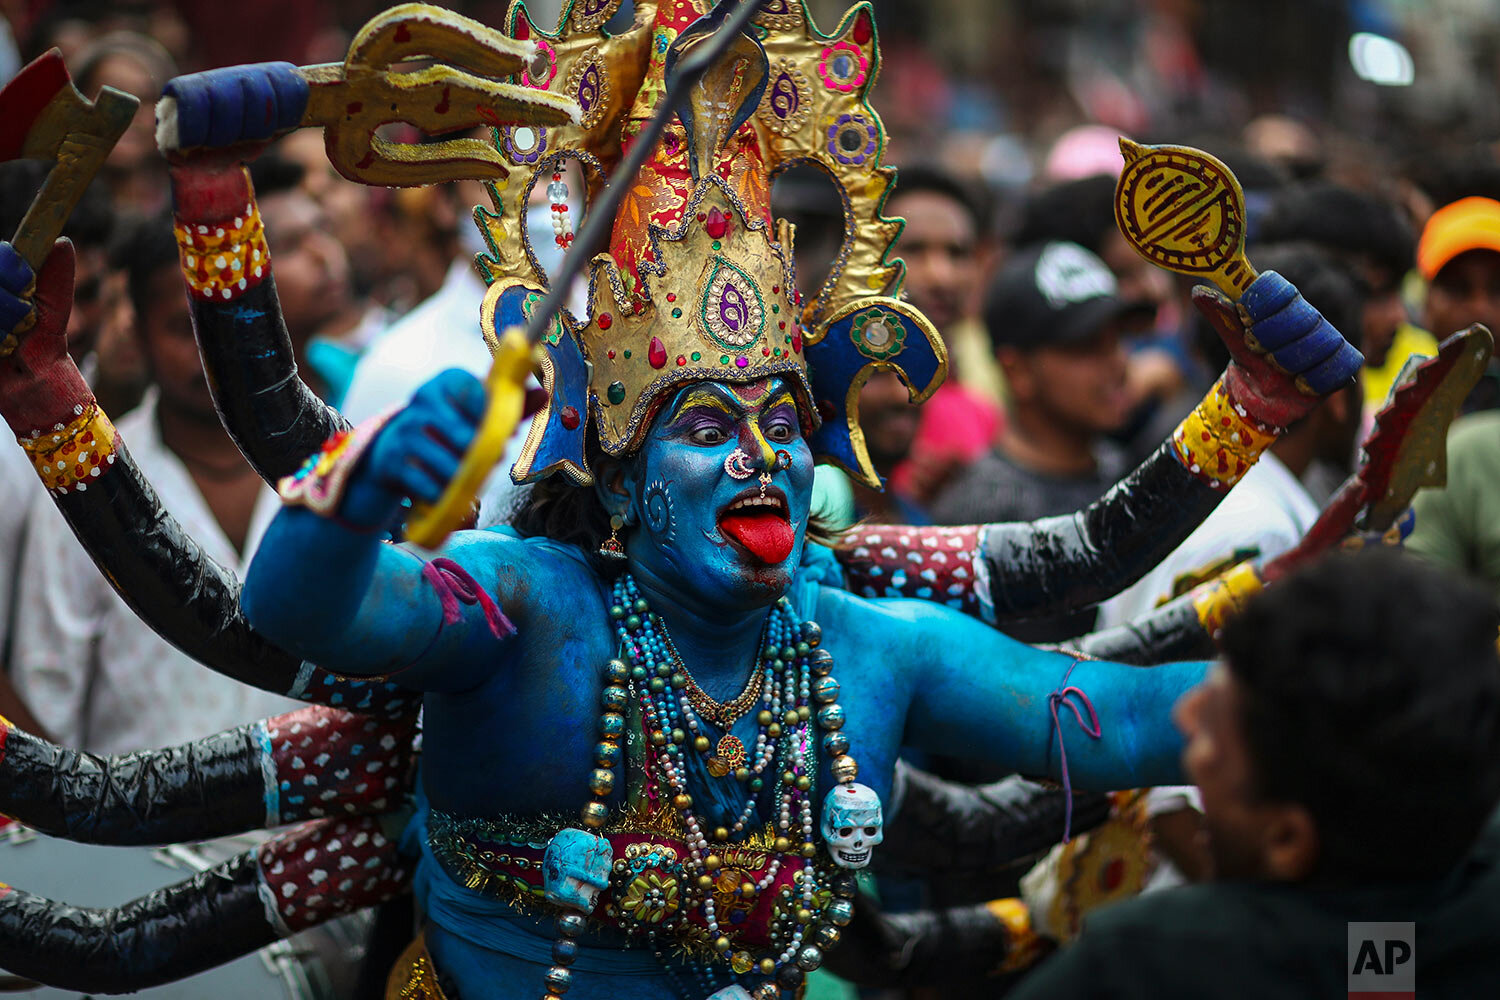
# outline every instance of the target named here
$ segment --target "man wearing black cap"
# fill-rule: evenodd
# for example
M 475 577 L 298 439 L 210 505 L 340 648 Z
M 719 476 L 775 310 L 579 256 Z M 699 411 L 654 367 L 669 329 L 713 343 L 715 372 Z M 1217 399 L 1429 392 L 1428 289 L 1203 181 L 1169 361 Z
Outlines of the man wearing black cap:
M 932 513 L 937 524 L 958 524 L 1031 519 L 1072 512 L 1090 503 L 1128 471 L 1127 457 L 1103 436 L 1123 425 L 1130 411 L 1122 337 L 1133 325 L 1150 321 L 1151 306 L 1122 300 L 1112 272 L 1098 257 L 1075 243 L 1051 242 L 1022 252 L 1000 271 L 987 296 L 983 317 L 1008 386 L 1007 421 L 993 449 L 960 474 L 935 502 Z M 1095 612 L 1091 609 L 1061 618 L 1030 621 L 1005 629 L 1017 638 L 1033 642 L 1058 641 L 1089 631 Z

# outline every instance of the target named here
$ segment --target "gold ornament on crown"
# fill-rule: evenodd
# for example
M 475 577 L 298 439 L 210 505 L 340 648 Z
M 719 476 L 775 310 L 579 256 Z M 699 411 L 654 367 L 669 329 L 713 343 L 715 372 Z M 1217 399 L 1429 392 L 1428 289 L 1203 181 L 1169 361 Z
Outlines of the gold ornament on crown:
M 690 380 L 748 381 L 779 374 L 798 391 L 810 426 L 824 407 L 814 397 L 805 351 L 867 299 L 894 300 L 905 272 L 901 261 L 886 259 L 903 223 L 880 214 L 896 173 L 882 164 L 884 126 L 865 98 L 880 69 L 872 13 L 866 2 L 851 8 L 832 35 L 820 32 L 800 0 L 769 0 L 755 19 L 756 43 L 745 37 L 691 94 L 692 117 L 670 123 L 657 150 L 625 193 L 609 248 L 591 260 L 586 316 L 564 311 L 563 326 L 576 341 L 588 367 L 588 410 L 605 451 L 618 454 L 634 448 L 667 389 Z M 669 48 L 713 5 L 707 0 L 639 0 L 631 27 L 611 36 L 602 27 L 619 4 L 614 0 L 577 0 L 565 5 L 557 32 L 545 33 L 532 24 L 523 3 L 514 3 L 504 23 L 507 35 L 536 43 L 537 55 L 520 81 L 577 102 L 579 122 L 526 130 L 496 129 L 493 137 L 510 170 L 506 178 L 488 185 L 492 206 L 474 211 L 488 250 L 476 259 L 488 283 L 517 282 L 540 292 L 549 286 L 525 222 L 534 191 L 578 170 L 590 200 L 664 94 L 663 70 Z M 842 204 L 845 234 L 823 284 L 803 297 L 795 294 L 790 228 L 770 218 L 770 179 L 793 163 L 812 164 L 829 177 Z M 858 478 L 878 483 L 864 453 L 856 405 L 845 412 L 855 460 L 840 459 Z M 944 348 L 923 319 L 915 324 L 938 359 L 937 373 L 910 387 L 914 401 L 931 395 L 946 369 Z M 894 358 L 872 358 L 851 376 L 855 388 L 877 370 L 902 367 Z M 493 295 L 481 320 L 492 348 L 499 340 Z M 535 434 L 517 464 L 518 474 L 530 475 L 541 437 Z M 591 481 L 588 471 L 569 461 L 562 470 L 578 483 Z M 735 130 L 725 123 L 748 103 L 748 120 Z M 535 421 L 552 426 L 555 415 L 546 408 Z M 543 387 L 555 376 L 544 367 Z

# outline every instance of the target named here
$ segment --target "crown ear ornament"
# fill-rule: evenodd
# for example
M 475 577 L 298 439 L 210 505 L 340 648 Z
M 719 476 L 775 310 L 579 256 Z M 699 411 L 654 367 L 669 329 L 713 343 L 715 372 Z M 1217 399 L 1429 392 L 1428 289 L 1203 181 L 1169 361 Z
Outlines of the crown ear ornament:
M 511 477 L 521 483 L 560 473 L 579 485 L 592 482 L 583 451 L 591 425 L 605 453 L 624 454 L 638 447 L 656 405 L 672 387 L 694 380 L 749 381 L 776 375 L 797 394 L 816 460 L 837 464 L 862 484 L 879 487 L 858 424 L 858 390 L 876 370 L 894 370 L 917 403 L 931 396 L 946 374 L 946 351 L 928 320 L 897 296 L 905 268 L 887 257 L 902 223 L 880 215 L 896 172 L 880 163 L 885 131 L 866 97 L 880 67 L 873 18 L 867 2 L 850 9 L 832 36 L 820 33 L 800 0 L 765 0 L 747 30 L 707 69 L 624 194 L 607 250 L 591 258 L 586 317 L 564 310 L 541 344 L 541 377 L 551 399 L 537 416 Z M 525 214 L 536 184 L 548 184 L 570 159 L 580 164 L 588 197 L 599 194 L 609 167 L 620 160 L 664 96 L 666 70 L 692 53 L 738 5 L 726 1 L 704 16 L 694 0 L 637 0 L 635 24 L 614 37 L 601 29 L 619 4 L 613 0 L 575 0 L 565 6 L 557 33 L 540 32 L 518 2 L 506 18 L 507 34 L 536 43 L 537 55 L 519 81 L 577 101 L 580 121 L 544 128 L 495 130 L 493 138 L 511 172 L 488 187 L 493 206 L 474 212 L 489 249 L 477 261 L 490 286 L 480 318 L 492 348 L 507 325 L 524 324 L 550 286 L 530 243 Z M 825 282 L 805 298 L 796 290 L 790 226 L 770 214 L 770 184 L 775 172 L 794 163 L 814 163 L 842 192 L 846 234 Z

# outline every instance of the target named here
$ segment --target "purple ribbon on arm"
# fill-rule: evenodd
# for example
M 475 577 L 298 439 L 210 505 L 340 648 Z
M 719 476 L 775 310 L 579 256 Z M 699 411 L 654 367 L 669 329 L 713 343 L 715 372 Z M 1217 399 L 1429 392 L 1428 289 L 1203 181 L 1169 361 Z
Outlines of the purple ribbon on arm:
M 1053 729 L 1057 737 L 1060 760 L 1061 779 L 1065 797 L 1065 823 L 1063 843 L 1069 842 L 1071 833 L 1072 801 L 1072 788 L 1059 713 L 1060 706 L 1071 710 L 1079 728 L 1092 739 L 1099 739 L 1102 735 L 1102 729 L 1096 712 L 1088 696 L 1081 688 L 1068 684 L 1069 677 L 1082 658 L 1074 660 L 1065 674 L 1058 689 L 1048 695 L 1048 705 L 1052 720 Z M 1088 721 L 1084 719 L 1084 709 L 1087 713 Z M 1076 702 L 1068 699 L 1076 697 Z
M 463 618 L 460 604 L 479 604 L 491 633 L 499 640 L 515 634 L 516 628 L 485 590 L 462 566 L 448 558 L 441 557 L 424 564 L 422 575 L 430 583 L 440 599 L 445 625 L 455 624 Z

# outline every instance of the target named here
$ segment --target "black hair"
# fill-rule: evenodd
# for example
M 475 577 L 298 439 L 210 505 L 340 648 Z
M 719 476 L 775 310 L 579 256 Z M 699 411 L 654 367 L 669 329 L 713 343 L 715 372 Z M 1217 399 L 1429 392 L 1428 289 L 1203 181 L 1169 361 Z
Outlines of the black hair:
M 1011 241 L 1017 249 L 1055 241 L 1064 241 L 1079 244 L 1097 255 L 1101 253 L 1106 237 L 1116 224 L 1114 212 L 1116 180 L 1112 175 L 1101 174 L 1059 183 L 1035 192 L 1027 198 L 1021 212 L 1021 221 Z
M 296 189 L 303 181 L 306 175 L 305 165 L 268 150 L 258 156 L 249 166 L 251 182 L 258 197 L 264 197 Z
M 155 39 L 141 32 L 130 30 L 113 30 L 91 41 L 75 56 L 76 66 L 72 75 L 82 93 L 93 95 L 99 86 L 94 77 L 106 60 L 113 56 L 125 56 L 133 59 L 150 73 L 155 87 L 160 90 L 177 74 L 176 63 L 165 47 Z
M 1488 144 L 1468 146 L 1435 154 L 1430 150 L 1424 150 L 1412 157 L 1406 172 L 1411 181 L 1431 199 L 1434 208 L 1440 208 L 1466 197 L 1477 196 L 1500 201 L 1500 166 Z
M 39 160 L 23 159 L 0 163 L 0 239 L 11 239 L 49 172 L 49 165 Z M 110 208 L 109 197 L 102 180 L 97 179 L 86 188 L 64 225 L 63 232 L 79 249 L 108 246 L 116 222 Z
M 1340 882 L 1416 879 L 1440 874 L 1462 859 L 1500 799 L 1500 655 L 1495 647 L 1500 611 L 1491 595 L 1467 580 L 1403 554 L 1374 548 L 1357 554 L 1335 553 L 1255 596 L 1224 628 L 1221 646 L 1238 694 L 1238 712 L 1251 763 L 1254 792 L 1261 800 L 1301 804 L 1316 822 L 1320 845 L 1314 878 Z
M 1282 245 L 1253 247 L 1248 255 L 1262 271 L 1273 270 L 1296 286 L 1306 300 L 1312 305 L 1357 349 L 1362 346 L 1363 309 L 1368 292 L 1367 286 L 1348 265 L 1321 248 L 1310 243 L 1295 243 Z M 1209 324 L 1194 309 L 1193 316 L 1195 340 L 1200 353 L 1212 371 L 1218 372 L 1228 365 L 1230 356 L 1221 339 Z
M 893 202 L 908 195 L 925 192 L 939 195 L 958 203 L 971 218 L 977 239 L 984 239 L 989 233 L 989 207 L 979 191 L 971 187 L 951 172 L 933 164 L 916 164 L 899 167 L 896 182 L 887 199 L 887 208 Z
M 151 280 L 163 267 L 176 267 L 179 259 L 172 218 L 168 211 L 154 216 L 131 221 L 123 225 L 110 250 L 110 267 L 126 272 L 128 294 L 139 324 L 150 308 Z
M 1416 239 L 1412 229 L 1393 203 L 1381 197 L 1325 181 L 1290 186 L 1277 192 L 1261 222 L 1259 238 L 1266 242 L 1307 241 L 1351 258 L 1365 257 L 1387 271 L 1398 282 L 1414 264 Z

